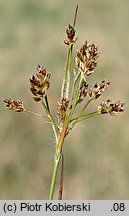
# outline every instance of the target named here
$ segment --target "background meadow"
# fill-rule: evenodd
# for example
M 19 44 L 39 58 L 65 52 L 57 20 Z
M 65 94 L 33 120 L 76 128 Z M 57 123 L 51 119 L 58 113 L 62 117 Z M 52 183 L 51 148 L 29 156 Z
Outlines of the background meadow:
M 41 119 L 25 113 L 17 113 L 5 110 L 2 100 L 10 96 L 14 98 L 21 98 L 24 102 L 25 107 L 40 113 L 45 113 L 40 104 L 33 101 L 29 88 L 29 79 L 35 72 L 38 64 L 44 65 L 51 74 L 51 87 L 48 92 L 51 108 L 56 118 L 57 101 L 60 99 L 60 90 L 63 76 L 66 53 L 66 46 L 62 43 L 65 36 L 65 31 L 69 23 L 72 23 L 74 11 L 77 1 L 59 0 L 48 1 L 40 0 L 14 0 L 8 1 L 0 0 L 0 199 L 48 199 L 49 188 L 52 174 L 54 151 L 54 140 L 52 135 L 50 126 Z M 129 199 L 129 192 L 128 188 L 129 182 L 129 112 L 128 104 L 129 92 L 129 11 L 129 0 L 110 0 L 106 1 L 100 0 L 79 0 L 79 11 L 76 29 L 76 33 L 79 37 L 75 49 L 78 49 L 87 39 L 89 43 L 95 42 L 99 49 L 100 55 L 100 61 L 96 71 L 89 79 L 92 84 L 104 80 L 111 81 L 111 86 L 97 101 L 90 106 L 91 111 L 96 109 L 97 104 L 110 98 L 114 101 L 120 100 L 125 103 L 125 112 L 117 115 L 117 117 L 112 117 L 105 115 L 88 120 L 77 126 L 68 137 L 64 145 L 65 165 L 64 199 Z

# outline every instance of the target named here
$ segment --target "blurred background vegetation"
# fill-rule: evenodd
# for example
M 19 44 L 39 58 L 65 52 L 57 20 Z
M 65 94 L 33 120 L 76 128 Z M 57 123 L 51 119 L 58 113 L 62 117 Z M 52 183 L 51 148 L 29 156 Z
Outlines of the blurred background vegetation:
M 50 106 L 56 118 L 56 113 L 57 101 L 60 97 L 60 91 L 64 69 L 64 65 L 66 53 L 66 47 L 63 43 L 66 27 L 72 22 L 76 1 L 62 0 L 36 0 L 14 0 L 8 1 L 0 0 L 0 107 L 0 199 L 48 199 L 49 188 L 53 166 L 54 150 L 54 141 L 49 125 L 44 123 L 42 119 L 28 115 L 25 113 L 17 113 L 5 110 L 2 99 L 10 96 L 14 98 L 21 98 L 27 108 L 40 113 L 44 112 L 40 104 L 33 101 L 29 88 L 29 79 L 36 70 L 37 64 L 44 65 L 51 74 L 51 86 L 49 93 Z M 66 140 L 64 151 L 65 157 L 65 172 L 64 199 L 129 199 L 129 124 L 129 110 L 128 106 L 129 84 L 129 11 L 129 0 L 110 0 L 106 1 L 100 0 L 79 0 L 79 13 L 77 23 L 77 34 L 79 37 L 76 49 L 80 47 L 86 39 L 90 43 L 94 42 L 99 47 L 100 55 L 100 61 L 96 73 L 90 77 L 91 85 L 104 79 L 111 81 L 111 86 L 99 100 L 94 104 L 90 106 L 93 111 L 100 102 L 110 98 L 114 101 L 121 99 L 121 101 L 126 103 L 125 112 L 117 115 L 118 117 L 103 116 L 88 120 L 75 128 Z

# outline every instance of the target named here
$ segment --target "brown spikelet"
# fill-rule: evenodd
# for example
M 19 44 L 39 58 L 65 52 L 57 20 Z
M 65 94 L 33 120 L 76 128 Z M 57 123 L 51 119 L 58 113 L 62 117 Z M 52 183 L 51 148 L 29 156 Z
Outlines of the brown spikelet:
M 76 65 L 80 72 L 83 72 L 85 76 L 89 76 L 90 74 L 94 73 L 94 69 L 95 69 L 97 65 L 97 61 L 99 56 L 98 52 L 98 48 L 93 44 L 89 44 L 88 45 L 87 40 L 84 45 L 81 47 L 79 51 L 77 51 Z
M 30 89 L 32 93 L 35 97 L 34 96 L 34 100 L 38 102 L 39 101 L 47 94 L 47 91 L 50 86 L 50 74 L 48 74 L 46 73 L 46 69 L 42 67 L 39 65 L 38 64 L 37 71 L 36 75 L 33 75 L 31 79 L 30 80 L 31 87 Z
M 103 81 L 98 85 L 97 82 L 92 89 L 92 87 L 90 87 L 89 92 L 90 93 L 88 93 L 91 98 L 96 99 L 100 97 L 103 92 L 107 89 L 110 84 L 110 82 L 106 82 L 105 80 Z
M 6 107 L 11 110 L 13 110 L 17 112 L 21 112 L 25 110 L 24 109 L 23 103 L 20 99 L 14 100 L 11 98 L 7 99 L 3 99 L 3 103 L 4 102 Z
M 113 102 L 109 99 L 105 102 L 101 103 L 98 107 L 98 111 L 103 114 L 107 113 L 113 116 L 115 115 L 115 112 L 122 112 L 125 110 L 123 109 L 124 103 L 120 103 L 122 102 L 118 101 L 114 103 L 111 103 Z
M 87 88 L 88 90 L 88 85 L 84 80 L 81 85 L 79 94 L 79 98 L 78 102 L 80 103 L 83 99 L 83 98 L 87 96 L 88 93 Z
M 59 118 L 61 122 L 63 122 L 66 116 L 67 110 L 69 104 L 69 100 L 68 100 L 64 98 L 62 98 L 57 104 L 57 108 L 58 118 Z

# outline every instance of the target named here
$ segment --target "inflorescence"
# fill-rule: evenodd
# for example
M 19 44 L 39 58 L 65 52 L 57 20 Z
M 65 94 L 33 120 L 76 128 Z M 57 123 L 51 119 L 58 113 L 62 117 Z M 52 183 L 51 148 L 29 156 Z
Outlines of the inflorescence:
M 79 87 L 79 91 L 77 93 L 78 95 L 77 100 L 77 104 L 82 102 L 87 97 L 91 100 L 99 98 L 105 90 L 109 87 L 110 83 L 104 80 L 99 84 L 96 83 L 93 87 L 88 83 L 87 79 L 90 75 L 94 73 L 96 67 L 97 67 L 99 55 L 98 50 L 94 43 L 90 44 L 86 41 L 76 53 L 75 62 L 75 68 L 76 74 L 73 80 L 73 83 L 76 79 L 76 85 L 80 77 L 84 77 L 83 78 Z M 43 101 L 45 97 L 46 99 L 48 88 L 49 90 L 50 84 L 50 77 L 51 77 L 50 73 L 47 73 L 45 68 L 38 65 L 36 74 L 31 77 L 30 82 L 30 89 L 33 95 L 34 95 L 34 99 L 36 102 L 41 101 Z M 114 115 L 116 111 L 117 112 L 122 112 L 123 110 L 124 103 L 122 103 L 118 101 L 114 103 L 109 99 L 105 102 L 103 102 L 98 106 L 97 110 L 99 114 L 103 114 L 107 113 L 111 115 Z M 64 97 L 60 97 L 62 98 L 57 102 L 57 109 L 58 121 L 63 123 L 65 119 L 68 114 L 69 114 L 68 109 L 70 110 L 72 106 L 72 105 L 69 107 L 70 98 L 68 99 Z M 11 110 L 15 110 L 17 112 L 21 112 L 25 110 L 23 104 L 23 103 L 20 99 L 14 100 L 11 98 L 7 99 L 4 99 L 5 106 Z M 71 44 L 73 45 L 77 41 L 77 37 L 75 37 L 75 30 L 73 26 L 69 25 L 67 29 L 66 28 L 67 39 L 64 40 L 64 42 L 69 48 Z M 76 88 L 73 89 L 76 91 Z M 72 100 L 73 102 L 73 97 Z M 46 106 L 47 107 L 48 103 Z
M 109 99 L 105 102 L 101 102 L 97 107 L 97 108 L 89 113 L 87 113 L 87 108 L 93 100 L 97 100 L 109 86 L 111 82 L 103 80 L 100 84 L 96 83 L 93 85 L 89 84 L 89 80 L 90 76 L 94 73 L 99 61 L 99 54 L 98 49 L 94 43 L 88 43 L 87 41 L 76 51 L 75 58 L 73 56 L 73 49 L 78 38 L 75 34 L 75 26 L 78 8 L 78 5 L 76 8 L 74 20 L 73 25 L 69 25 L 66 31 L 66 38 L 63 43 L 66 45 L 68 50 L 65 67 L 65 73 L 62 86 L 61 96 L 57 104 L 57 119 L 54 118 L 51 109 L 48 98 L 48 90 L 50 86 L 50 80 L 51 74 L 47 73 L 45 68 L 38 65 L 36 74 L 33 75 L 30 79 L 30 88 L 33 98 L 36 102 L 40 102 L 45 110 L 46 115 L 45 117 L 29 110 L 24 107 L 23 103 L 20 99 L 14 100 L 10 97 L 8 99 L 4 99 L 3 101 L 8 109 L 18 112 L 26 111 L 30 113 L 35 115 L 40 116 L 46 119 L 51 123 L 54 134 L 56 144 L 55 159 L 52 179 L 51 183 L 50 192 L 49 198 L 52 199 L 54 190 L 57 173 L 58 165 L 63 154 L 63 144 L 65 138 L 77 123 L 81 122 L 89 118 L 103 114 L 108 114 L 112 116 L 119 112 L 124 112 L 123 105 L 125 104 L 118 101 L 114 103 Z M 81 102 L 83 106 L 79 106 Z M 61 191 L 62 189 L 62 185 L 60 185 Z M 62 184 L 62 179 L 60 180 L 61 184 Z M 78 106 L 78 110 L 76 109 Z

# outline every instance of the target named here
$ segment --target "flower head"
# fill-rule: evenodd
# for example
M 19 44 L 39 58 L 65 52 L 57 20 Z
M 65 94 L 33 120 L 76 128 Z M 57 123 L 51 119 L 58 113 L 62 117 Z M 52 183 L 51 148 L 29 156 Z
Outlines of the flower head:
M 88 93 L 87 88 L 88 90 L 88 85 L 84 80 L 81 85 L 79 94 L 79 98 L 78 102 L 80 103 L 83 99 L 83 98 L 87 96 Z
M 96 66 L 97 66 L 97 62 L 99 55 L 98 56 L 98 51 L 97 47 L 93 44 L 89 44 L 88 45 L 87 40 L 84 45 L 81 47 L 79 51 L 77 51 L 76 65 L 80 72 L 83 72 L 85 76 L 88 76 L 93 73 Z
M 23 103 L 20 99 L 14 100 L 10 97 L 9 99 L 4 99 L 3 102 L 4 102 L 6 107 L 11 110 L 13 110 L 17 112 L 21 112 L 25 110 L 24 109 Z
M 70 25 L 69 25 L 68 29 L 66 29 L 67 36 L 70 41 L 72 41 L 75 35 L 75 31 L 73 27 Z
M 46 73 L 46 69 L 41 67 L 42 66 L 38 65 L 37 70 L 37 72 L 35 76 L 34 74 L 30 80 L 31 88 L 30 88 L 32 93 L 35 97 L 34 98 L 35 101 L 40 101 L 47 93 L 47 91 L 50 85 L 50 74 L 48 74 Z
M 78 39 L 74 37 L 75 35 L 75 30 L 73 26 L 69 25 L 67 29 L 66 30 L 67 38 L 69 39 L 65 39 L 64 42 L 67 46 L 68 45 L 75 43 L 77 40 Z
M 97 82 L 92 89 L 90 86 L 89 95 L 90 97 L 96 99 L 101 96 L 102 93 L 107 89 L 110 84 L 110 82 L 106 82 L 104 79 L 98 86 Z
M 61 122 L 63 122 L 66 116 L 67 110 L 69 104 L 69 100 L 68 100 L 64 98 L 62 98 L 59 102 L 58 100 L 57 106 L 57 110 L 58 116 Z
M 113 116 L 115 115 L 115 112 L 122 112 L 125 110 L 123 109 L 124 103 L 120 103 L 122 102 L 118 101 L 114 103 L 111 103 L 113 102 L 109 99 L 105 102 L 101 103 L 98 107 L 98 111 L 103 114 L 107 113 Z

